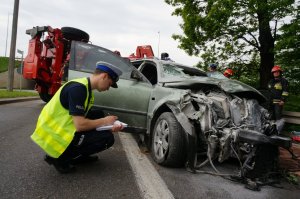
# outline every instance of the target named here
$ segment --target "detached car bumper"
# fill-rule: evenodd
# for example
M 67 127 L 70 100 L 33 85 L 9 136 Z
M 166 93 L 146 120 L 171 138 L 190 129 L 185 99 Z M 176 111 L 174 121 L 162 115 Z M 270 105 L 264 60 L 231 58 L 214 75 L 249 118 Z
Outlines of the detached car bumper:
M 237 130 L 236 133 L 236 141 L 249 142 L 247 143 L 258 144 L 270 144 L 282 147 L 287 149 L 291 147 L 292 143 L 292 142 L 291 138 L 287 137 L 279 136 L 276 135 L 268 136 L 264 134 L 260 133 L 256 131 L 250 130 Z

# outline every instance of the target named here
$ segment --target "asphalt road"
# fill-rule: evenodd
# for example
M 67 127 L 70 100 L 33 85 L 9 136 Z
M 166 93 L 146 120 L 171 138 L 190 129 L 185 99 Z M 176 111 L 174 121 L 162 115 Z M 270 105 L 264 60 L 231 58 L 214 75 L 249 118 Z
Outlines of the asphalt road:
M 43 159 L 44 154 L 40 148 L 31 141 L 30 136 L 34 129 L 36 121 L 41 109 L 44 104 L 39 100 L 34 101 L 23 102 L 0 105 L 0 149 L 1 153 L 0 164 L 0 198 L 26 198 L 30 199 L 37 198 L 130 198 L 141 198 L 139 190 L 133 173 L 127 159 L 125 152 L 120 144 L 119 136 L 115 136 L 116 140 L 116 144 L 110 149 L 98 154 L 100 160 L 95 163 L 78 166 L 76 173 L 64 175 L 57 173 L 54 167 L 48 165 Z
M 269 186 L 262 187 L 261 191 L 257 192 L 245 189 L 243 184 L 233 182 L 220 177 L 207 174 L 192 174 L 188 172 L 183 168 L 168 168 L 162 167 L 154 163 L 149 154 L 139 150 L 136 146 L 135 140 L 130 138 L 129 134 L 120 133 L 115 135 L 116 141 L 115 145 L 110 149 L 98 154 L 100 160 L 96 163 L 77 166 L 77 173 L 64 175 L 58 174 L 53 167 L 46 164 L 43 160 L 44 153 L 30 140 L 30 136 L 35 126 L 37 118 L 44 103 L 39 100 L 34 101 L 0 104 L 0 188 L 1 198 L 127 198 L 176 198 L 180 199 L 217 198 L 261 198 L 292 199 L 300 198 L 300 187 L 283 182 L 279 186 L 282 188 L 277 188 Z M 236 172 L 236 164 L 230 162 L 220 165 L 216 164 L 217 168 L 224 173 L 231 173 Z M 202 168 L 205 170 L 212 171 L 210 166 Z

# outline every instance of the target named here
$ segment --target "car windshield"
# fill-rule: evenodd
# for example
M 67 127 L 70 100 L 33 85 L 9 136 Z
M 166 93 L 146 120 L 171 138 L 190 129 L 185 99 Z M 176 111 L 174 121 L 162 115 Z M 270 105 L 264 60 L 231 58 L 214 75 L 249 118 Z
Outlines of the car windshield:
M 210 78 L 211 77 L 219 79 L 227 79 L 227 77 L 225 77 L 222 73 L 218 71 L 213 71 L 215 72 L 207 72 L 207 74 Z
M 199 77 L 207 76 L 206 73 L 198 69 L 180 65 L 173 63 L 175 64 L 169 63 L 164 63 L 163 65 L 162 63 L 161 74 L 162 78 L 170 80 L 171 80 L 190 79 L 195 77 Z
M 107 49 L 97 46 L 85 43 L 79 42 L 75 42 L 75 40 L 72 44 L 70 63 L 70 69 L 75 70 L 92 73 L 95 70 L 96 64 L 99 61 L 109 63 L 118 67 L 123 73 L 121 77 L 122 78 L 129 78 L 131 73 L 133 69 L 133 67 L 130 62 L 120 57 L 114 53 Z

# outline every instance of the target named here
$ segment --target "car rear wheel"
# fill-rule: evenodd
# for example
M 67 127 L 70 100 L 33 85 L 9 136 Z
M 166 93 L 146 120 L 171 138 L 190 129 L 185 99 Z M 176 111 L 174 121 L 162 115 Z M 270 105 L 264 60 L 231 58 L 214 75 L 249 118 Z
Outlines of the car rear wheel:
M 155 126 L 152 137 L 152 151 L 151 153 L 153 158 L 158 164 L 166 166 L 175 167 L 179 167 L 183 166 L 185 159 L 186 155 L 185 151 L 185 141 L 184 132 L 181 126 L 176 119 L 172 112 L 166 112 L 162 114 L 157 120 Z
M 53 96 L 47 93 L 39 93 L 40 98 L 45 102 L 46 102 L 46 103 L 50 101 Z

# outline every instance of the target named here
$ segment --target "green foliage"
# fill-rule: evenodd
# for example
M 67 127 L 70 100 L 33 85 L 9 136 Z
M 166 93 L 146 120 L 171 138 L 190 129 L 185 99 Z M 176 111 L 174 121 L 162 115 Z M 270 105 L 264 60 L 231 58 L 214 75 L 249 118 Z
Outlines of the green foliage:
M 6 90 L 0 90 L 0 98 L 10 98 L 23 97 L 36 96 L 39 94 L 36 92 L 20 91 L 16 90 L 11 92 Z
M 285 123 L 283 130 L 283 135 L 288 136 L 290 136 L 292 131 L 300 131 L 300 125 Z
M 0 72 L 2 72 L 7 71 L 8 67 L 9 59 L 8 57 L 0 57 Z
M 299 32 L 300 26 L 300 4 L 297 9 L 296 9 L 294 13 L 294 17 L 289 24 L 284 24 L 279 30 L 283 33 L 278 37 L 278 41 L 276 45 L 277 54 L 277 58 L 280 62 L 295 66 L 299 65 L 300 61 L 300 48 L 299 50 L 300 44 L 300 36 Z
M 300 112 L 300 95 L 296 95 L 290 94 L 284 107 L 284 110 L 287 111 L 291 111 Z
M 299 5 L 295 12 L 295 18 L 288 24 L 283 25 L 280 29 L 282 33 L 278 39 L 276 46 L 276 57 L 277 63 L 283 67 L 284 71 L 284 75 L 288 80 L 290 84 L 290 92 L 297 94 L 300 94 L 300 78 L 299 80 L 300 74 L 300 36 L 299 32 L 300 28 L 300 7 Z
M 222 68 L 229 67 L 234 68 L 237 73 L 237 77 L 249 79 L 248 73 L 243 77 L 242 72 L 248 72 L 249 74 L 252 67 L 256 81 L 257 71 L 259 74 L 260 86 L 265 87 L 271 75 L 269 72 L 274 64 L 274 43 L 276 39 L 276 28 L 269 25 L 277 23 L 271 23 L 282 19 L 293 11 L 293 6 L 294 0 L 278 0 L 274 1 L 250 0 L 208 0 L 204 1 L 192 0 L 165 0 L 165 2 L 175 7 L 174 15 L 182 17 L 183 23 L 179 25 L 183 31 L 183 35 L 176 34 L 172 37 L 180 43 L 179 47 L 184 50 L 190 55 L 199 56 L 204 60 L 197 65 L 204 69 L 211 62 L 218 63 Z M 259 55 L 260 61 L 256 62 Z M 239 67 L 246 67 L 244 70 Z
M 294 71 L 294 73 L 290 72 L 289 75 L 285 75 L 289 81 L 289 92 L 291 93 L 300 95 L 300 82 L 299 78 L 300 76 L 300 72 L 299 68 L 295 69 L 291 69 L 290 71 Z
M 8 69 L 9 62 L 9 58 L 7 57 L 0 57 L 0 73 L 3 72 L 7 71 Z M 15 64 L 16 64 L 15 68 L 20 67 L 21 62 L 17 60 L 16 60 Z

